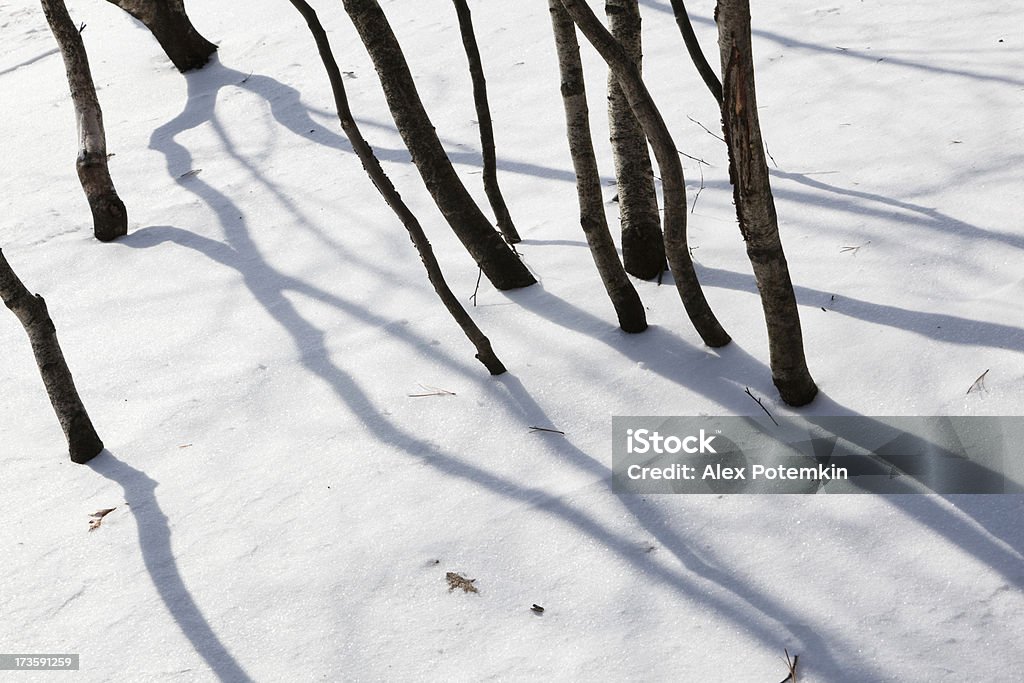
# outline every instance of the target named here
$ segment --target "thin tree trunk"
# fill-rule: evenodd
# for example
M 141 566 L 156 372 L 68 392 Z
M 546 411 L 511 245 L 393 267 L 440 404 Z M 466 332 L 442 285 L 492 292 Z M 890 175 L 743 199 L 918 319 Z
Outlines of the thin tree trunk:
M 560 0 L 581 31 L 602 56 L 617 78 L 654 151 L 661 172 L 664 194 L 664 228 L 666 255 L 684 306 L 699 335 L 707 345 L 718 348 L 731 340 L 710 308 L 701 288 L 694 269 L 686 238 L 686 206 L 685 185 L 682 167 L 675 145 L 667 126 L 648 91 L 634 63 L 589 7 L 585 0 Z
M 777 217 L 758 119 L 751 43 L 749 2 L 745 0 L 719 0 L 716 12 L 724 86 L 723 127 L 730 157 L 730 173 L 739 223 L 761 298 L 767 325 L 773 380 L 785 402 L 796 407 L 809 403 L 818 391 L 806 365 L 797 303 L 779 233 Z
M 130 14 L 144 24 L 151 32 L 175 66 L 182 73 L 203 67 L 218 47 L 197 32 L 187 14 L 184 5 L 184 0 L 107 0 Z
M 79 140 L 79 151 L 76 165 L 79 178 L 92 212 L 95 237 L 102 241 L 109 241 L 127 234 L 127 214 L 124 204 L 118 196 L 109 173 L 102 114 L 91 75 L 87 54 L 81 37 L 62 0 L 42 0 L 43 11 L 63 56 L 72 99 L 74 103 Z
M 701 48 L 694 31 L 688 13 L 682 0 L 671 0 L 671 5 L 689 55 L 706 85 L 721 107 L 723 100 L 723 92 L 722 85 L 716 73 L 707 60 Z
M 466 0 L 453 0 L 457 15 L 462 39 L 469 65 L 473 87 L 474 100 L 480 131 L 483 162 L 483 182 L 486 195 L 496 218 L 497 226 L 510 244 L 519 243 L 521 239 L 514 225 L 497 181 L 497 164 L 492 120 L 488 101 L 485 76 L 472 22 L 471 13 Z
M 392 183 L 383 170 L 371 147 L 363 137 L 350 110 L 341 74 L 330 47 L 329 40 L 314 10 L 304 0 L 290 0 L 292 5 L 303 15 L 316 42 L 320 56 L 328 73 L 341 126 L 375 186 L 406 228 L 419 253 L 433 287 L 450 313 L 477 350 L 476 358 L 480 360 L 492 375 L 499 375 L 506 372 L 506 368 L 494 353 L 489 340 L 471 318 L 447 284 L 428 240 L 417 219 L 403 201 Z
M 647 137 L 633 113 L 614 73 L 608 73 L 609 126 L 617 181 L 617 191 L 622 241 L 623 262 L 627 272 L 642 279 L 652 279 L 660 276 L 666 267 L 666 258 L 652 165 L 648 149 Z M 642 71 L 641 19 L 638 0 L 606 0 L 605 7 L 612 33 L 635 64 L 638 71 Z
M 55 327 L 49 315 L 45 302 L 41 296 L 31 294 L 17 276 L 0 250 L 0 296 L 5 304 L 17 317 L 27 333 L 45 387 L 56 415 L 68 441 L 71 460 L 76 463 L 86 463 L 101 452 L 104 446 L 96 432 L 75 387 L 73 379 L 57 340 Z
M 601 191 L 600 176 L 592 142 L 589 111 L 586 99 L 585 84 L 575 25 L 559 0 L 548 0 L 550 9 L 561 74 L 561 86 L 569 144 L 575 172 L 582 227 L 602 281 L 616 311 L 621 329 L 633 333 L 645 331 L 647 324 L 643 304 L 621 264 L 607 224 Z
M 400 46 L 377 0 L 343 0 L 343 4 L 372 60 L 383 87 L 384 93 L 397 127 L 428 190 L 448 223 L 494 286 L 502 290 L 528 286 L 536 282 L 531 273 L 490 224 L 460 180 L 444 150 L 418 95 L 411 73 Z

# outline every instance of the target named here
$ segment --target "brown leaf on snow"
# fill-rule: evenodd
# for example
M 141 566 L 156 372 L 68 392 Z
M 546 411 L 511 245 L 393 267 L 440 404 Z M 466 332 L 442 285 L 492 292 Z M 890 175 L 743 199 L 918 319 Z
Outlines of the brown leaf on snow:
M 103 518 L 108 514 L 114 511 L 116 507 L 115 508 L 103 509 L 97 511 L 89 515 L 90 519 L 88 531 L 92 531 L 100 527 Z
M 451 592 L 457 588 L 461 588 L 465 593 L 479 593 L 479 590 L 473 585 L 476 579 L 468 579 L 455 572 L 447 572 L 446 577 L 449 587 L 449 592 Z

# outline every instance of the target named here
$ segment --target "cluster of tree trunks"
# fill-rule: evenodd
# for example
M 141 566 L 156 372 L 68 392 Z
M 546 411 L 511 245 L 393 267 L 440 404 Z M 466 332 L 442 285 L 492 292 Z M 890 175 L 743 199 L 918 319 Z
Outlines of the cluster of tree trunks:
M 639 0 L 605 0 L 610 30 L 603 25 L 585 0 L 548 0 L 558 56 L 568 141 L 576 176 L 581 225 L 603 284 L 624 332 L 640 332 L 647 328 L 645 309 L 627 273 L 646 279 L 660 276 L 667 261 L 687 313 L 705 344 L 720 347 L 731 340 L 709 307 L 697 278 L 686 236 L 686 198 L 682 164 L 668 128 L 643 81 Z M 689 54 L 721 109 L 738 221 L 759 290 L 768 330 L 772 377 L 784 401 L 796 406 L 810 402 L 818 391 L 807 367 L 796 300 L 780 236 L 757 112 L 748 0 L 717 0 L 721 82 L 702 53 L 682 0 L 670 0 Z M 432 198 L 463 245 L 497 289 L 529 286 L 536 281 L 510 244 L 521 241 L 497 182 L 497 158 L 482 62 L 467 1 L 453 0 L 469 67 L 481 137 L 484 188 L 500 233 L 490 224 L 457 175 L 419 97 L 402 50 L 377 0 L 343 0 L 344 6 L 374 64 L 395 123 Z M 91 209 L 96 238 L 107 242 L 127 233 L 127 214 L 109 175 L 103 120 L 83 41 L 62 0 L 40 0 L 64 60 L 78 127 L 79 147 L 77 171 Z M 406 228 L 438 296 L 476 349 L 476 356 L 493 375 L 507 371 L 489 342 L 447 284 L 424 230 L 394 187 L 356 124 L 328 38 L 313 9 L 303 0 L 290 0 L 307 22 L 329 77 L 341 126 L 372 182 Z M 29 294 L 0 251 L 0 296 L 26 329 L 48 394 L 66 436 L 72 460 L 81 464 L 104 449 L 76 390 L 43 298 Z M 621 262 L 606 220 L 596 156 L 593 147 L 577 30 L 595 47 L 609 67 L 608 112 L 618 190 L 623 257 Z M 183 72 L 204 66 L 218 47 L 196 32 L 181 0 L 109 0 L 147 26 L 176 67 Z M 654 151 L 664 187 L 664 218 L 660 219 L 648 144 Z

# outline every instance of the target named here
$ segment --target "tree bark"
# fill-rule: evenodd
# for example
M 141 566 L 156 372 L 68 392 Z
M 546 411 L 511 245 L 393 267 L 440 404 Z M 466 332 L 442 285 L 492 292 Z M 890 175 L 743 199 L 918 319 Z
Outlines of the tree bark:
M 575 25 L 559 0 L 549 0 L 549 4 L 558 56 L 568 139 L 575 172 L 582 227 L 602 281 L 615 309 L 621 329 L 626 332 L 635 333 L 644 331 L 647 327 L 646 316 L 642 302 L 621 264 L 607 224 L 601 190 L 600 176 L 591 136 L 589 111 L 586 99 L 585 83 Z
M 175 66 L 182 73 L 203 67 L 218 47 L 209 41 L 196 31 L 187 14 L 184 5 L 184 0 L 107 0 L 130 14 L 144 24 L 151 32 Z
M 654 151 L 661 173 L 664 192 L 664 229 L 666 254 L 683 304 L 698 333 L 708 346 L 718 347 L 728 344 L 730 338 L 718 321 L 707 302 L 696 275 L 687 243 L 685 182 L 681 163 L 669 130 L 647 89 L 635 65 L 623 49 L 603 25 L 584 0 L 560 0 L 581 31 L 602 56 L 615 75 L 635 115 L 640 122 Z
M 49 315 L 45 302 L 41 296 L 31 294 L 17 276 L 0 250 L 0 296 L 5 304 L 17 317 L 26 331 L 49 398 L 68 442 L 71 460 L 79 464 L 86 463 L 101 452 L 105 447 L 97 434 L 75 387 L 73 379 L 57 340 L 55 327 Z
M 666 269 L 666 258 L 652 164 L 649 153 L 647 139 L 642 127 L 635 117 L 614 73 L 608 73 L 608 109 L 610 136 L 615 166 L 624 268 L 630 274 L 643 279 L 656 279 Z M 638 0 L 606 0 L 605 7 L 612 33 L 635 64 L 638 72 L 642 72 L 641 18 Z
M 730 156 L 730 172 L 739 225 L 759 290 L 768 330 L 770 357 L 773 380 L 784 402 L 794 406 L 806 405 L 814 398 L 818 390 L 807 368 L 796 300 L 781 240 L 757 112 L 751 40 L 749 0 L 719 0 L 716 11 L 723 77 L 724 104 L 722 109 L 724 133 Z
M 474 100 L 480 131 L 483 162 L 482 176 L 485 193 L 495 215 L 498 228 L 510 244 L 520 243 L 521 239 L 514 225 L 498 183 L 496 155 L 492 120 L 488 102 L 486 82 L 482 66 L 482 62 L 473 27 L 471 13 L 466 0 L 453 0 L 456 11 L 463 43 L 469 65 L 473 87 Z
M 41 0 L 42 8 L 63 57 L 72 99 L 74 103 L 79 141 L 79 150 L 76 166 L 78 175 L 92 212 L 95 237 L 102 241 L 109 241 L 127 234 L 127 214 L 124 204 L 118 196 L 109 173 L 102 113 L 96 93 L 83 41 L 62 0 Z
M 493 285 L 500 290 L 529 286 L 537 281 L 490 224 L 460 180 L 444 150 L 420 99 L 403 52 L 377 0 L 343 0 L 343 4 L 372 60 L 383 87 L 384 93 L 396 125 L 428 190 L 448 223 Z
M 361 133 L 350 109 L 341 74 L 331 49 L 328 38 L 314 10 L 304 0 L 290 0 L 292 5 L 302 14 L 315 40 L 330 81 L 341 126 L 350 141 L 366 172 L 387 203 L 403 223 L 418 251 L 432 285 L 446 307 L 477 351 L 476 358 L 481 361 L 492 375 L 499 375 L 506 372 L 506 368 L 495 354 L 489 340 L 471 318 L 447 284 L 428 240 L 419 222 L 404 202 L 381 166 L 372 149 Z
M 708 62 L 701 48 L 694 31 L 688 13 L 682 0 L 671 0 L 671 4 L 688 53 L 704 82 L 721 107 L 723 100 L 723 89 L 717 75 Z

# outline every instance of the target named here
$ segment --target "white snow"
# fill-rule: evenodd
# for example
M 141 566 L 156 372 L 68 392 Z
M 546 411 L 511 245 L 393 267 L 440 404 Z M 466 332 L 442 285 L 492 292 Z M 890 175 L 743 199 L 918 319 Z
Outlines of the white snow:
M 636 282 L 653 327 L 633 337 L 618 331 L 579 226 L 546 2 L 471 2 L 489 84 L 503 190 L 524 242 L 519 249 L 541 284 L 505 294 L 483 282 L 473 313 L 511 373 L 492 379 L 434 295 L 405 232 L 368 181 L 338 125 L 325 73 L 302 19 L 287 2 L 188 3 L 196 28 L 221 46 L 215 62 L 186 78 L 175 71 L 147 30 L 108 2 L 68 0 L 86 42 L 104 113 L 112 174 L 130 215 L 130 235 L 110 245 L 96 242 L 74 168 L 74 120 L 62 63 L 37 2 L 11 0 L 0 9 L 0 87 L 3 93 L 0 247 L 30 289 L 45 296 L 77 385 L 109 451 L 86 466 L 72 465 L 18 321 L 0 314 L 0 553 L 0 652 L 80 652 L 79 680 L 634 680 L 781 681 L 784 649 L 800 655 L 800 681 L 1018 681 L 1024 673 L 1024 496 L 615 496 L 610 489 L 612 415 L 757 414 L 747 386 L 776 414 L 1019 415 L 1024 407 L 1024 232 L 1019 205 L 1024 143 L 1024 8 L 1018 2 L 754 2 L 758 97 L 781 228 L 801 307 L 807 354 L 822 395 L 806 410 L 787 410 L 771 385 L 763 318 L 732 207 L 724 146 L 689 118 L 717 131 L 716 106 L 689 62 L 666 0 L 644 0 L 645 76 L 683 152 L 708 161 L 689 229 L 705 293 L 735 342 L 715 352 L 700 344 L 671 285 Z M 406 51 L 427 109 L 464 182 L 485 208 L 471 88 L 452 6 L 442 0 L 382 3 Z M 390 118 L 374 71 L 339 2 L 319 2 L 360 126 L 430 235 L 453 290 L 468 301 L 478 272 L 429 199 Z M 594 132 L 605 180 L 613 180 L 604 116 L 604 64 L 585 46 Z M 712 1 L 687 2 L 708 58 L 717 63 Z M 448 570 L 476 580 L 479 594 L 447 591 Z M 692 206 L 701 183 L 698 163 L 684 157 Z M 453 396 L 412 397 L 423 385 L 455 392 Z M 117 507 L 88 533 L 90 513 Z M 986 369 L 985 391 L 965 392 Z M 567 433 L 530 433 L 531 425 Z

